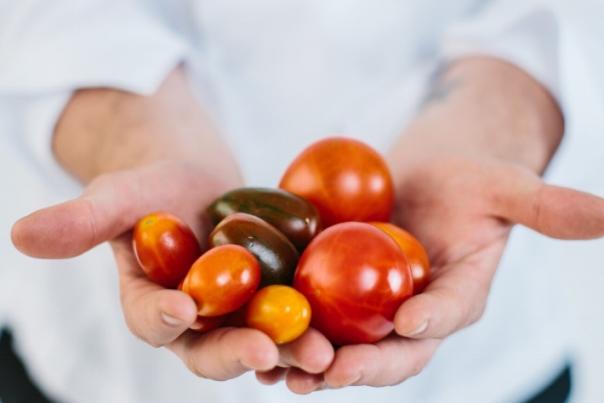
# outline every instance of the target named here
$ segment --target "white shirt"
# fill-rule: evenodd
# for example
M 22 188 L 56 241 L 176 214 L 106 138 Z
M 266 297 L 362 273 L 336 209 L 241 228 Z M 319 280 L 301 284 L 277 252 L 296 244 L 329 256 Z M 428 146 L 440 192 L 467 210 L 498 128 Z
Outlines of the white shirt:
M 542 2 L 458 0 L 445 2 L 433 0 L 367 2 L 362 0 L 323 1 L 319 0 L 204 1 L 0 0 L 0 151 L 3 229 L 30 210 L 77 195 L 79 187 L 56 165 L 49 147 L 54 123 L 74 88 L 109 86 L 150 95 L 174 66 L 185 61 L 201 100 L 212 113 L 233 148 L 250 185 L 273 186 L 294 155 L 313 140 L 336 132 L 363 139 L 384 151 L 412 116 L 431 74 L 439 63 L 473 53 L 490 54 L 519 65 L 548 87 L 564 107 L 569 131 L 549 175 L 551 180 L 604 194 L 604 185 L 596 173 L 604 164 L 596 150 L 604 141 L 589 128 L 604 127 L 598 112 L 597 69 L 604 56 L 594 53 L 602 44 L 593 38 L 598 28 L 596 2 Z M 513 234 L 495 281 L 484 318 L 476 325 L 447 339 L 423 374 L 391 389 L 351 388 L 296 397 L 283 386 L 261 387 L 250 374 L 224 383 L 196 379 L 169 351 L 152 349 L 130 335 L 121 317 L 114 264 L 106 245 L 70 261 L 37 261 L 20 256 L 10 245 L 6 231 L 2 231 L 0 285 L 0 322 L 10 325 L 17 338 L 18 348 L 34 377 L 49 395 L 66 402 L 330 402 L 400 401 L 409 402 L 510 402 L 525 398 L 550 381 L 565 362 L 569 346 L 563 296 L 569 262 L 576 261 L 578 247 L 548 240 L 520 227 Z

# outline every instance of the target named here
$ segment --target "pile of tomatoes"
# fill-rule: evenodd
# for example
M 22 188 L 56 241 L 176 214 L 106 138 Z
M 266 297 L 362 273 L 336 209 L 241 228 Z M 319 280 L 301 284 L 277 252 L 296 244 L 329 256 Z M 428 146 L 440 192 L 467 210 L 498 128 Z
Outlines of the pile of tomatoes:
M 208 331 L 219 326 L 248 326 L 263 331 L 279 344 L 290 342 L 300 336 L 311 324 L 336 345 L 376 342 L 392 332 L 395 312 L 405 300 L 424 289 L 430 278 L 429 261 L 425 249 L 411 234 L 388 222 L 394 202 L 394 190 L 391 176 L 384 160 L 375 150 L 358 140 L 336 137 L 316 142 L 303 151 L 288 167 L 277 189 L 261 188 L 241 188 L 226 192 L 206 209 L 214 227 L 208 239 L 210 249 L 203 254 L 192 230 L 178 218 L 166 213 L 154 213 L 142 218 L 134 227 L 133 246 L 139 264 L 150 279 L 166 288 L 177 288 L 193 297 L 198 307 L 197 331 Z

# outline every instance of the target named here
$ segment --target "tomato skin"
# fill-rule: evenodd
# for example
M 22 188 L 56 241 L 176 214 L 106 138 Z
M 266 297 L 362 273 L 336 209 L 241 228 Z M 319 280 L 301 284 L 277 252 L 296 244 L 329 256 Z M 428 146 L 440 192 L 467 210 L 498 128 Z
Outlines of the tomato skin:
M 405 255 L 410 266 L 413 283 L 414 294 L 421 293 L 429 283 L 430 279 L 430 264 L 428 255 L 422 244 L 412 235 L 408 232 L 393 224 L 380 222 L 375 222 L 371 224 L 388 234 L 399 246 Z
M 291 284 L 299 257 L 297 250 L 289 240 L 275 228 L 258 217 L 243 213 L 236 213 L 229 216 L 219 223 L 209 236 L 209 242 L 211 246 L 234 244 L 243 246 L 257 258 L 261 268 L 261 286 L 273 284 Z
M 312 325 L 334 343 L 340 345 L 376 342 L 389 334 L 393 329 L 393 319 L 397 309 L 413 293 L 410 269 L 405 257 L 396 243 L 385 233 L 369 224 L 352 222 L 335 225 L 325 230 L 314 239 L 302 255 L 294 278 L 294 287 L 308 298 L 313 314 Z
M 138 263 L 150 280 L 166 288 L 176 288 L 185 276 L 193 263 L 201 254 L 200 246 L 192 230 L 180 219 L 168 213 L 156 212 L 141 218 L 136 224 L 133 230 L 133 249 Z
M 272 225 L 287 237 L 299 251 L 303 250 L 310 241 L 320 231 L 320 221 L 318 212 L 312 204 L 301 197 L 280 189 L 260 188 L 239 188 L 226 193 L 214 201 L 207 209 L 210 217 L 215 225 L 231 214 L 240 212 L 250 214 L 260 218 Z
M 311 319 L 311 308 L 306 298 L 299 292 L 291 287 L 283 285 L 273 285 L 260 289 L 249 302 L 246 313 L 246 322 L 248 326 L 262 331 L 268 335 L 276 344 L 282 344 L 290 342 L 294 340 L 304 333 L 308 327 Z
M 204 317 L 211 317 L 224 315 L 235 311 L 240 308 L 252 297 L 260 282 L 260 267 L 255 257 L 243 247 L 236 245 L 223 245 L 209 250 L 205 253 L 192 265 L 190 270 L 183 282 L 182 291 L 190 295 L 196 302 L 198 309 L 198 315 Z
M 318 141 L 308 147 L 290 164 L 282 178 L 279 187 L 304 198 L 312 203 L 319 211 L 322 224 L 326 227 L 337 223 L 351 221 L 388 221 L 394 202 L 394 189 L 392 179 L 386 162 L 374 149 L 357 140 L 340 137 L 334 137 Z

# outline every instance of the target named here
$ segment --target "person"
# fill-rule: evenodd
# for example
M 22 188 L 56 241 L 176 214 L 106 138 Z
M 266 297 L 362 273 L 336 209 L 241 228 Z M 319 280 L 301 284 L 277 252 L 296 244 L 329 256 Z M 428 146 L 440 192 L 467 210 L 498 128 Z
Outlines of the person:
M 511 233 L 514 223 L 559 239 L 589 239 L 604 236 L 604 200 L 594 195 L 545 183 L 541 178 L 563 139 L 565 114 L 563 27 L 575 27 L 563 3 L 455 1 L 444 5 L 435 1 L 384 2 L 380 6 L 361 1 L 205 2 L 58 0 L 51 3 L 35 1 L 2 3 L 0 18 L 0 127 L 3 133 L 4 189 L 3 205 L 12 216 L 70 198 L 21 218 L 12 228 L 12 242 L 24 254 L 49 260 L 27 263 L 11 251 L 0 282 L 1 319 L 14 333 L 17 350 L 46 394 L 60 401 L 97 402 L 137 402 L 196 401 L 225 402 L 342 401 L 477 402 L 524 401 L 552 382 L 568 366 L 566 329 L 558 318 L 564 267 L 552 263 L 552 246 L 537 234 L 520 228 Z M 429 289 L 400 306 L 395 319 L 395 334 L 374 345 L 345 346 L 336 350 L 313 328 L 295 342 L 278 348 L 259 330 L 226 327 L 200 336 L 189 330 L 196 316 L 193 300 L 179 291 L 162 289 L 145 279 L 134 258 L 128 233 L 138 218 L 154 210 L 166 210 L 186 219 L 201 240 L 208 231 L 199 215 L 220 193 L 245 184 L 273 185 L 295 154 L 312 141 L 337 131 L 369 142 L 387 155 L 398 192 L 394 221 L 416 234 L 429 250 L 435 273 Z M 117 266 L 118 294 L 107 248 L 95 246 L 109 242 Z M 119 301 L 129 332 L 157 350 L 131 337 L 119 318 Z M 565 401 L 568 390 L 547 402 Z M 86 186 L 78 197 L 76 181 Z M 257 383 L 280 384 L 269 390 Z

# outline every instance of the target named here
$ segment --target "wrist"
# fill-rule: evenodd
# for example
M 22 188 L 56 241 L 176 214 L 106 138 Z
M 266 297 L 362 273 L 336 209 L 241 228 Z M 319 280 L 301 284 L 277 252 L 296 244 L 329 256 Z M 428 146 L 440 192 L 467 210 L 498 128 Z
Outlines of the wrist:
M 162 160 L 184 161 L 191 165 L 215 173 L 218 166 L 223 182 L 239 183 L 241 179 L 235 162 L 228 148 L 222 141 L 211 121 L 190 92 L 184 74 L 177 69 L 165 81 L 154 95 L 142 96 L 118 90 L 104 88 L 80 90 L 76 92 L 66 107 L 55 128 L 53 140 L 53 151 L 56 158 L 65 169 L 83 182 L 87 182 L 99 175 L 114 171 L 138 167 Z
M 496 59 L 484 58 L 468 58 L 451 65 L 437 80 L 422 106 L 419 113 L 406 130 L 405 134 L 394 148 L 392 155 L 393 160 L 443 155 L 463 155 L 481 158 L 490 157 L 520 164 L 536 172 L 542 172 L 552 157 L 561 139 L 564 125 L 560 110 L 556 102 L 542 85 L 517 67 Z

